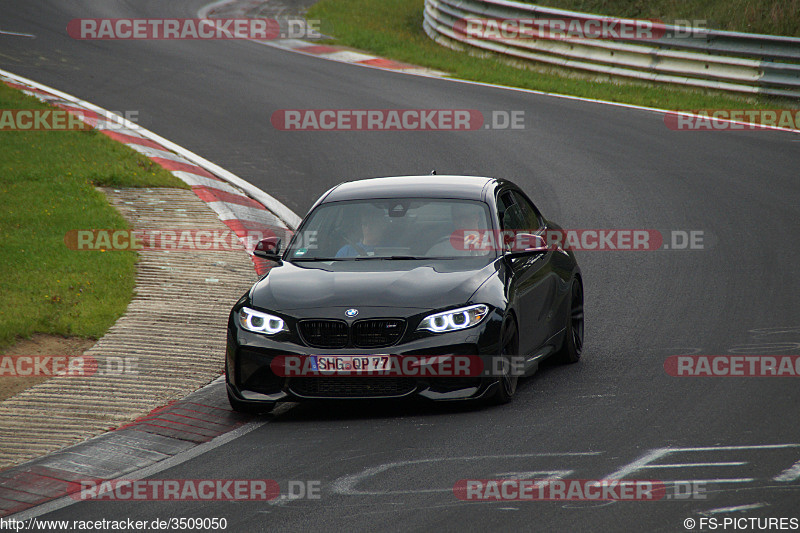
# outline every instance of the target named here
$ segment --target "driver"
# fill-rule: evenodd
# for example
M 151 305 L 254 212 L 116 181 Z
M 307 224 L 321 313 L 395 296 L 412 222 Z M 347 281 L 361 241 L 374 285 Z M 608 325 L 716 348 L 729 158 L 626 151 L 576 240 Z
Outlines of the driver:
M 338 250 L 335 257 L 354 257 L 368 255 L 374 255 L 376 246 L 383 244 L 384 235 L 386 228 L 387 219 L 381 210 L 371 208 L 369 211 L 363 212 L 360 218 L 360 226 L 361 238 L 358 242 L 346 244 Z

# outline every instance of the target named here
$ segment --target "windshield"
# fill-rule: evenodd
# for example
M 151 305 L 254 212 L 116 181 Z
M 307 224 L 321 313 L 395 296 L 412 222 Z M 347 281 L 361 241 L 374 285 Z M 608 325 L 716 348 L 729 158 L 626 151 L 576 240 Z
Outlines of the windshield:
M 400 198 L 336 202 L 320 205 L 311 213 L 302 230 L 292 240 L 286 257 L 288 261 L 398 259 L 426 259 L 431 258 L 450 259 L 472 257 L 487 257 L 494 252 L 486 250 L 474 250 L 464 245 L 464 232 L 476 232 L 490 229 L 488 208 L 483 202 L 465 200 Z

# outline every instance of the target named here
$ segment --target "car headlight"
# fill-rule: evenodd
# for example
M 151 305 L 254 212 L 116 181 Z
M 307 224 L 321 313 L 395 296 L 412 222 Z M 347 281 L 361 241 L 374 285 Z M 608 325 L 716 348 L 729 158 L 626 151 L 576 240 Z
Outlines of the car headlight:
M 478 325 L 488 313 L 488 306 L 483 304 L 479 304 L 430 315 L 423 319 L 419 325 L 418 330 L 427 330 L 436 333 L 440 333 L 464 329 Z
M 247 307 L 242 307 L 239 311 L 239 321 L 242 327 L 249 331 L 271 335 L 287 330 L 284 320 L 276 316 L 251 309 Z

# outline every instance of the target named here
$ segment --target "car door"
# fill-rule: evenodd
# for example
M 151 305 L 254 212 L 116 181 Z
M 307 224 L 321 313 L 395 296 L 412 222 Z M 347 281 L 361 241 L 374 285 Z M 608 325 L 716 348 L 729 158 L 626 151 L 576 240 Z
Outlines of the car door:
M 524 355 L 530 355 L 537 351 L 551 335 L 549 324 L 555 289 L 548 260 L 551 252 L 507 259 L 511 272 L 509 284 L 509 297 L 517 313 L 520 352 Z M 517 233 L 535 233 L 542 229 L 542 220 L 531 204 L 521 193 L 512 189 L 507 189 L 498 195 L 497 206 L 502 230 Z M 506 246 L 506 252 L 511 248 Z

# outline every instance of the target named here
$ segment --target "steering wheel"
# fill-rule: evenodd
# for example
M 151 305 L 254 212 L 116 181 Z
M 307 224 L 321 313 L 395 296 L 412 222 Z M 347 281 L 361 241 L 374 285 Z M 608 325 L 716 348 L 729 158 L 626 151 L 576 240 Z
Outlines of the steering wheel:
M 450 243 L 451 237 L 450 235 L 446 235 L 439 238 L 430 246 L 426 252 L 426 255 L 429 255 L 431 251 L 432 250 L 436 247 L 439 246 L 444 243 Z

